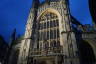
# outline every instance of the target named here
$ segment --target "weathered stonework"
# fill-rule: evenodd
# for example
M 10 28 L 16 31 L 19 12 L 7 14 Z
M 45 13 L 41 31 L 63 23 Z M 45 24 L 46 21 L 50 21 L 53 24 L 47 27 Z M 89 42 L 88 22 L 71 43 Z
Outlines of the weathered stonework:
M 65 0 L 50 0 L 49 2 L 45 2 L 41 4 L 39 2 L 38 5 L 39 6 L 31 8 L 27 23 L 26 28 L 25 35 L 24 39 L 23 39 L 21 44 L 20 53 L 19 57 L 18 64 L 36 64 L 34 63 L 40 64 L 44 64 L 42 63 L 47 64 L 80 64 L 79 57 L 78 49 L 77 44 L 75 33 L 73 30 L 72 25 L 71 27 L 72 23 L 71 20 L 70 13 L 67 1 Z M 51 27 L 51 24 L 50 25 L 51 22 L 55 22 L 54 19 L 57 20 L 58 25 L 54 26 L 56 27 Z M 49 16 L 46 14 L 49 14 L 50 19 L 45 19 Z M 57 30 L 55 31 L 51 34 L 51 29 L 52 30 Z M 51 46 L 51 45 L 54 41 L 56 41 L 54 42 L 58 44 L 54 44 Z M 36 3 L 39 1 L 37 0 L 35 1 L 33 2 Z M 52 36 L 53 38 L 52 40 L 50 35 L 54 35 Z M 57 23 L 53 23 L 52 25 L 54 25 Z M 43 38 L 41 34 L 41 33 L 43 33 Z M 47 45 L 48 44 L 46 47 L 46 41 L 47 43 L 48 41 Z M 53 18 L 50 16 L 53 15 Z M 47 21 L 48 22 L 50 23 L 48 25 Z M 58 31 L 57 32 L 58 29 L 59 30 L 59 34 Z M 58 35 L 60 36 L 57 37 L 57 35 Z M 53 46 L 57 45 L 56 46 L 56 47 Z M 45 36 L 44 34 L 45 31 Z M 34 5 L 36 5 L 35 3 Z M 41 24 L 41 28 L 40 26 Z M 49 34 L 49 38 L 48 36 Z M 56 34 L 56 38 L 55 37 Z M 40 39 L 41 37 L 41 41 Z M 47 28 L 44 28 L 45 27 Z

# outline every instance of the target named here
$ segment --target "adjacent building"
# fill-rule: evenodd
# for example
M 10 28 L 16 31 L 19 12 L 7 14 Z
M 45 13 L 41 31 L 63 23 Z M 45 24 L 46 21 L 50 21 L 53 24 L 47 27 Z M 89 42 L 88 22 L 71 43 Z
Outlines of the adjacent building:
M 20 50 L 21 42 L 23 40 L 23 36 L 19 36 L 21 35 L 17 36 L 16 29 L 14 29 L 12 34 L 11 35 L 9 46 L 8 52 L 7 55 L 7 59 L 5 63 L 3 64 L 17 64 L 18 59 Z
M 6 58 L 9 46 L 8 45 L 5 41 L 3 37 L 0 35 L 0 63 L 3 64 L 4 64 L 4 63 L 6 60 Z
M 21 41 L 23 38 L 24 37 L 19 37 L 15 39 L 11 44 L 11 45 L 9 49 L 8 58 L 6 59 L 8 59 L 6 63 L 7 64 L 17 64 L 18 59 L 20 50 L 21 42 Z

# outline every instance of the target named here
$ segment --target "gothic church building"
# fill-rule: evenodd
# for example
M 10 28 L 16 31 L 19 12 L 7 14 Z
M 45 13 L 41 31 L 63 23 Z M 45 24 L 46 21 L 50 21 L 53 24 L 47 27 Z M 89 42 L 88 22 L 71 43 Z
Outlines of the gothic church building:
M 30 12 L 27 23 L 26 28 L 25 34 L 23 40 L 22 40 L 20 49 L 18 61 L 17 63 L 20 64 L 95 64 L 96 62 L 95 58 L 96 56 L 96 37 L 96 32 L 92 32 L 85 30 L 85 32 L 83 32 L 82 25 L 78 24 L 80 23 L 73 22 L 71 17 L 70 12 L 68 0 L 45 0 L 44 2 L 40 3 L 39 0 L 33 0 L 32 9 L 31 7 Z M 89 42 L 88 40 L 90 40 L 90 43 L 86 43 L 86 41 Z M 78 26 L 80 28 L 75 27 L 74 25 Z M 84 45 L 81 43 L 85 43 Z M 90 47 L 85 47 L 88 46 Z M 83 55 L 85 54 L 86 56 Z M 86 59 L 87 58 L 89 59 Z

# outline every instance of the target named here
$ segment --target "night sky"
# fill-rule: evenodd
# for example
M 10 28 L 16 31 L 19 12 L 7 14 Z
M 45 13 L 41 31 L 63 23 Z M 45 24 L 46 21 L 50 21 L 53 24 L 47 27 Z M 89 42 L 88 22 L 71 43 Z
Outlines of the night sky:
M 0 34 L 4 37 L 7 42 L 9 42 L 11 34 L 15 27 L 17 31 L 17 34 L 23 35 L 25 31 L 25 27 L 29 12 L 30 9 L 32 5 L 32 0 L 0 0 Z M 71 14 L 78 20 L 83 24 L 92 24 L 92 20 L 89 12 L 88 0 L 70 0 L 70 2 Z

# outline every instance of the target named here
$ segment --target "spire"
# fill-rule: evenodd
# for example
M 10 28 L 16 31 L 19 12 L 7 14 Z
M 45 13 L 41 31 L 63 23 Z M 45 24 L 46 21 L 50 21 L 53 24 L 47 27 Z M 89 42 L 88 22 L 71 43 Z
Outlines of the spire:
M 38 1 L 40 0 L 33 0 L 32 6 L 34 7 L 32 8 L 37 8 L 40 2 Z
M 10 38 L 10 42 L 9 46 L 11 47 L 14 43 L 14 42 L 16 39 L 16 27 L 15 30 L 14 28 Z
M 16 29 L 14 29 L 12 34 L 11 37 L 11 42 L 13 42 L 16 38 Z

